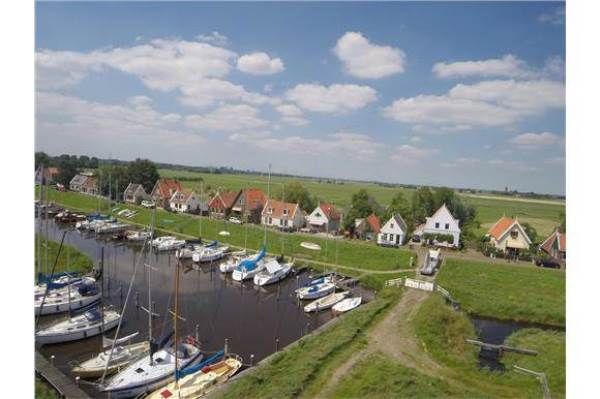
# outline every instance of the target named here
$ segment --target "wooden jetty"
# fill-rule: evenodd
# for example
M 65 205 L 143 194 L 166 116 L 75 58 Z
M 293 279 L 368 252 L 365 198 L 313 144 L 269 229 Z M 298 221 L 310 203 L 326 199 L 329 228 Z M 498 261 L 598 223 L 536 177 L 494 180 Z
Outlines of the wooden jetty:
M 501 356 L 505 352 L 513 352 L 526 355 L 537 356 L 538 352 L 533 350 L 521 348 L 512 347 L 507 345 L 486 343 L 481 341 L 470 339 L 466 339 L 466 342 L 475 345 L 482 347 L 484 349 L 496 352 Z
M 45 379 L 53 388 L 57 390 L 62 397 L 84 399 L 91 398 L 88 394 L 81 390 L 77 384 L 63 373 L 46 359 L 37 351 L 35 353 L 35 372 Z

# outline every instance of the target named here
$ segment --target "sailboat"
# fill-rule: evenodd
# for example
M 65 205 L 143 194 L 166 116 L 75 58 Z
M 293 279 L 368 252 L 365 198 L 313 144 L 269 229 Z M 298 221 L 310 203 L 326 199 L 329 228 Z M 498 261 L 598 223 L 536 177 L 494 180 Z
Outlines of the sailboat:
M 259 286 L 263 286 L 271 284 L 276 283 L 284 279 L 289 274 L 292 269 L 293 263 L 281 263 L 276 259 L 272 259 L 265 264 L 265 269 L 256 274 L 253 279 L 254 284 Z
M 36 342 L 42 345 L 47 344 L 60 343 L 78 340 L 91 337 L 102 333 L 106 330 L 116 327 L 121 316 L 118 312 L 112 309 L 103 309 L 95 308 L 82 314 L 54 324 L 49 327 L 38 331 L 35 335 Z
M 101 294 L 97 288 L 94 280 L 85 280 L 75 284 L 71 284 L 56 290 L 51 291 L 47 294 L 44 292 L 34 296 L 34 305 L 35 315 L 48 315 L 78 310 L 87 307 L 101 299 Z
M 233 271 L 232 276 L 233 280 L 238 281 L 243 281 L 249 279 L 253 279 L 256 274 L 257 274 L 265 268 L 265 263 L 263 259 L 266 253 L 265 251 L 265 247 L 263 246 L 258 254 L 251 258 L 247 258 L 243 260 L 237 265 Z
M 213 245 L 205 246 L 200 248 L 192 254 L 192 259 L 194 263 L 212 262 L 224 258 L 227 254 L 229 250 L 228 246 L 219 245 L 219 244 L 216 240 Z
M 300 288 L 296 292 L 298 299 L 314 299 L 319 298 L 334 292 L 335 290 L 335 284 L 331 282 L 324 282 Z
M 103 347 L 105 350 L 92 358 L 74 366 L 71 371 L 73 375 L 83 378 L 95 378 L 100 377 L 104 374 L 105 368 L 107 374 L 112 374 L 125 367 L 134 360 L 146 354 L 149 350 L 149 342 L 145 341 L 131 344 L 123 345 L 122 344 L 129 341 L 139 334 L 137 332 L 117 340 L 116 341 L 117 346 L 112 351 L 110 348 L 113 344 L 113 340 L 103 337 Z
M 336 304 L 341 301 L 349 295 L 349 292 L 345 291 L 344 292 L 332 293 L 331 294 L 316 300 L 308 304 L 304 308 L 304 312 L 317 312 L 321 310 L 329 309 Z
M 152 266 L 147 265 L 148 273 L 148 309 L 143 309 L 149 313 L 149 336 L 150 352 L 148 356 L 133 362 L 109 380 L 102 390 L 109 394 L 111 398 L 129 398 L 153 391 L 171 381 L 173 377 L 172 369 L 178 370 L 200 362 L 203 356 L 193 337 L 188 337 L 185 342 L 178 344 L 177 330 L 178 310 L 178 299 L 180 264 L 178 263 L 175 268 L 176 272 L 175 283 L 175 300 L 174 325 L 175 338 L 173 346 L 164 347 L 169 336 L 157 345 L 152 341 L 152 319 L 154 315 L 151 305 L 151 283 L 150 279 Z

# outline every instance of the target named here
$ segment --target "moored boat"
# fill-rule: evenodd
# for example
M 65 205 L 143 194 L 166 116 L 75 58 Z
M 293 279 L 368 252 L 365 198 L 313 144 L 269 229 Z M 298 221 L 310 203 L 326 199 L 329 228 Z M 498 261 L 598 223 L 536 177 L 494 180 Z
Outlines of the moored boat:
M 332 307 L 332 311 L 338 313 L 343 313 L 354 309 L 360 305 L 362 301 L 362 297 L 358 297 L 346 298 L 337 303 Z
M 193 262 L 199 263 L 208 262 L 212 262 L 224 258 L 229 250 L 229 246 L 216 246 L 212 247 L 203 247 L 198 250 L 192 254 L 192 258 Z
M 253 279 L 254 284 L 259 286 L 263 286 L 271 284 L 276 283 L 284 279 L 290 272 L 292 268 L 293 264 L 289 263 L 280 264 L 275 258 L 265 264 L 265 269 L 256 274 Z
M 100 300 L 101 295 L 96 286 L 95 282 L 87 283 L 74 284 L 54 290 L 52 290 L 47 293 L 36 294 L 34 298 L 34 307 L 35 315 L 47 315 L 78 310 L 87 307 Z
M 96 378 L 101 377 L 106 369 L 107 375 L 115 373 L 124 368 L 133 361 L 146 354 L 149 350 L 149 344 L 147 340 L 142 342 L 116 346 L 112 352 L 112 357 L 110 348 L 105 350 L 92 358 L 74 366 L 71 371 L 73 375 L 83 378 Z
M 319 283 L 300 288 L 296 292 L 298 299 L 314 299 L 322 297 L 331 293 L 335 291 L 335 284 L 331 282 L 322 282 L 324 283 Z
M 35 337 L 36 342 L 40 344 L 47 344 L 67 342 L 87 338 L 101 334 L 106 330 L 116 327 L 121 317 L 119 313 L 112 309 L 101 311 L 98 309 L 92 309 L 82 314 L 54 324 L 36 332 Z
M 264 269 L 265 265 L 264 257 L 266 253 L 265 249 L 263 246 L 260 251 L 255 255 L 251 258 L 247 258 L 243 260 L 237 265 L 233 271 L 232 276 L 233 280 L 238 281 L 242 281 L 253 278 L 259 272 Z
M 309 312 L 319 312 L 317 311 L 328 309 L 344 299 L 349 293 L 345 290 L 344 292 L 334 293 L 318 299 L 308 304 L 304 307 L 304 311 L 308 313 Z

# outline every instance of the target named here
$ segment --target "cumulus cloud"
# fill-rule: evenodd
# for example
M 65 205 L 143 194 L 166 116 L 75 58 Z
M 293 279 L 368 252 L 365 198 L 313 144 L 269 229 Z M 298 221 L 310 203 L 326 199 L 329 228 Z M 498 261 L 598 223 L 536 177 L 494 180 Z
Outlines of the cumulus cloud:
M 533 149 L 539 148 L 556 144 L 560 141 L 560 137 L 554 134 L 547 132 L 543 132 L 541 133 L 524 133 L 517 136 L 509 140 L 510 143 L 520 148 Z
M 565 103 L 565 83 L 547 80 L 526 81 L 504 80 L 494 80 L 470 84 L 459 84 L 453 87 L 448 93 L 441 95 L 421 95 L 397 100 L 383 110 L 384 116 L 397 121 L 424 126 L 436 126 L 447 129 L 470 129 L 474 127 L 489 127 L 509 125 L 528 116 L 541 114 L 550 109 L 563 108 Z
M 267 126 L 268 122 L 259 117 L 259 110 L 246 104 L 239 104 L 237 105 L 224 105 L 211 112 L 201 115 L 190 115 L 186 117 L 185 124 L 190 128 L 201 131 L 235 131 L 245 129 L 254 129 Z
M 309 123 L 304 117 L 302 110 L 297 106 L 293 104 L 280 104 L 274 108 L 280 113 L 282 117 L 282 121 L 289 124 L 297 126 L 303 126 Z
M 254 52 L 256 53 L 247 54 L 240 57 L 237 61 L 237 68 L 241 71 L 249 74 L 258 75 L 269 75 L 281 72 L 285 69 L 282 60 L 279 58 L 272 58 L 267 54 L 263 52 Z
M 377 45 L 372 43 L 359 32 L 346 32 L 337 42 L 333 50 L 334 54 L 338 57 L 343 64 L 346 72 L 352 76 L 365 79 L 378 79 L 404 72 L 406 55 L 401 49 L 388 46 Z
M 420 147 L 412 146 L 414 145 L 405 144 L 396 147 L 390 157 L 390 159 L 403 163 L 414 163 L 421 160 L 425 159 L 436 153 L 437 153 L 437 149 L 431 149 Z
M 566 16 L 565 7 L 561 6 L 556 8 L 552 11 L 539 15 L 538 20 L 539 22 L 552 24 L 553 25 L 564 25 Z
M 229 40 L 226 36 L 221 34 L 217 31 L 214 31 L 209 34 L 201 34 L 195 37 L 198 41 L 210 43 L 219 46 L 226 46 L 229 44 Z
M 377 92 L 369 86 L 364 86 L 348 84 L 335 84 L 328 86 L 324 86 L 317 84 L 299 84 L 285 93 L 285 97 L 289 100 L 294 102 L 299 106 L 304 109 L 317 112 L 328 113 L 341 113 L 359 109 L 364 107 L 377 99 Z

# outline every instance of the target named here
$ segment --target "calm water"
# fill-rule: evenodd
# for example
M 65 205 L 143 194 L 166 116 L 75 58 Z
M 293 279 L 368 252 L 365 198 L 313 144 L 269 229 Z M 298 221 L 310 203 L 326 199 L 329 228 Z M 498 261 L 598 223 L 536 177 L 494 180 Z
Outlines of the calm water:
M 217 351 L 223 347 L 225 338 L 229 340 L 229 351 L 240 354 L 247 363 L 253 353 L 255 363 L 274 352 L 277 344 L 280 349 L 330 320 L 332 316 L 330 311 L 307 315 L 294 297 L 294 289 L 311 278 L 306 272 L 269 287 L 258 288 L 250 281 L 240 284 L 221 274 L 218 270 L 218 264 L 195 267 L 189 263 L 181 270 L 179 295 L 180 301 L 179 313 L 185 320 L 178 323 L 180 336 L 194 335 L 197 326 L 203 349 L 207 351 Z M 122 286 L 124 302 L 128 285 L 141 252 L 141 245 L 121 244 L 76 231 L 72 226 L 62 225 L 49 221 L 48 234 L 53 240 L 60 241 L 63 231 L 68 230 L 65 242 L 78 248 L 98 263 L 103 247 L 105 264 L 104 275 L 105 302 L 121 309 L 122 303 L 120 286 Z M 154 337 L 172 330 L 171 316 L 164 318 L 168 308 L 173 308 L 174 267 L 177 259 L 171 254 L 150 254 L 152 264 L 157 270 L 151 272 L 152 299 L 156 304 L 156 311 L 161 316 L 154 321 Z M 137 268 L 131 298 L 125 310 L 120 336 L 139 331 L 138 341 L 148 336 L 148 315 L 135 307 L 135 292 L 139 293 L 140 305 L 148 306 L 148 276 L 142 263 Z M 99 336 L 71 343 L 44 346 L 40 350 L 45 357 L 55 356 L 54 363 L 68 375 L 71 361 L 80 361 L 90 358 L 101 350 L 101 338 Z M 50 323 L 62 316 L 49 316 L 41 318 L 41 325 Z M 93 387 L 81 386 L 94 396 L 102 397 Z M 109 331 L 109 337 L 113 337 L 116 329 Z

